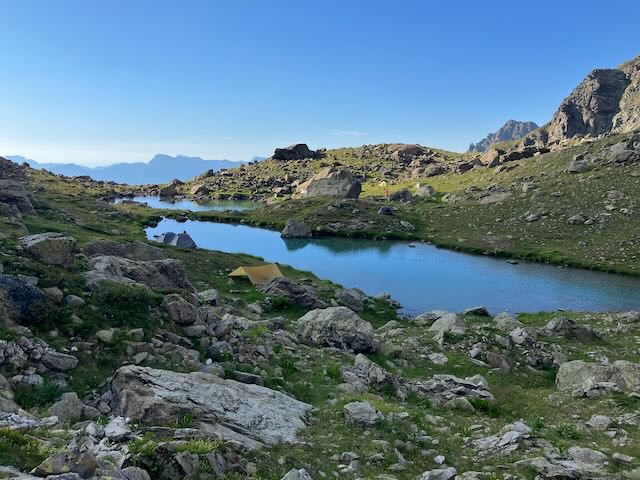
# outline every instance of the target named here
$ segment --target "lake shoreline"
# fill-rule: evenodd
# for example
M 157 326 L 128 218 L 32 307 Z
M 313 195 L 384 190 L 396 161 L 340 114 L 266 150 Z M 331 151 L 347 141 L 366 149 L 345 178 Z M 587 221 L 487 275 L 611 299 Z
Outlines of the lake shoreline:
M 321 236 L 310 239 L 282 239 L 277 230 L 260 228 L 247 223 L 190 220 L 182 221 L 167 217 L 156 225 L 145 229 L 147 238 L 169 231 L 187 231 L 200 248 L 231 253 L 244 253 L 268 262 L 289 265 L 298 270 L 310 271 L 317 276 L 348 287 L 359 287 L 372 296 L 387 291 L 402 303 L 411 314 L 418 314 L 431 309 L 442 309 L 460 310 L 484 303 L 495 313 L 504 310 L 531 312 L 544 310 L 615 311 L 640 308 L 635 294 L 640 288 L 635 278 L 573 268 L 563 268 L 538 262 L 527 262 L 511 265 L 496 257 L 459 252 L 418 241 L 413 249 L 405 239 L 390 239 L 385 242 L 335 236 Z

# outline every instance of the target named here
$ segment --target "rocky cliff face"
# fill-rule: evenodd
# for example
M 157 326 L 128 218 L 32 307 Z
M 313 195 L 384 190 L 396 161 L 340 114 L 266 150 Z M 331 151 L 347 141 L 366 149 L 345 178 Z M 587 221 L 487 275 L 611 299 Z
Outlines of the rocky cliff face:
M 547 128 L 549 135 L 549 141 L 560 141 L 578 136 L 590 136 L 594 137 L 611 131 L 613 127 L 613 119 L 620 111 L 620 101 L 630 82 L 623 71 L 615 69 L 599 69 L 591 72 L 562 103 Z
M 469 148 L 468 152 L 484 152 L 488 150 L 491 144 L 506 141 L 514 140 L 522 138 L 532 131 L 538 128 L 538 125 L 533 122 L 525 122 L 512 120 L 508 120 L 498 131 L 489 134 L 483 139 L 477 143 L 472 143 Z
M 612 132 L 627 132 L 640 128 L 640 56 L 614 69 L 597 69 L 592 71 L 573 91 L 562 103 L 550 122 L 543 127 L 528 134 L 524 141 L 524 145 L 556 144 L 577 137 L 594 137 Z
M 640 56 L 621 66 L 621 70 L 625 73 L 630 82 L 619 102 L 620 110 L 613 119 L 613 128 L 617 131 L 632 131 L 640 128 Z

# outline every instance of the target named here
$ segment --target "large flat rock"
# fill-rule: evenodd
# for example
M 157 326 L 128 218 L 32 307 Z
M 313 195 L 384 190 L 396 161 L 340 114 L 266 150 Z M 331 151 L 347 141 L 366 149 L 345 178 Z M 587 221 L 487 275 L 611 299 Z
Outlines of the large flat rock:
M 187 374 L 136 366 L 124 366 L 117 370 L 110 385 L 113 395 L 112 407 L 115 414 L 148 424 L 168 424 L 190 414 L 203 432 L 215 434 L 226 440 L 235 440 L 250 448 L 295 442 L 298 431 L 304 427 L 303 417 L 312 407 L 280 392 L 256 385 L 241 383 L 200 372 Z
M 182 263 L 174 259 L 167 259 L 148 261 L 136 261 L 121 257 L 108 255 L 91 258 L 89 265 L 90 270 L 84 273 L 86 286 L 92 289 L 99 289 L 101 282 L 108 281 L 126 284 L 140 284 L 157 291 L 172 291 L 178 289 L 194 290 L 186 278 Z

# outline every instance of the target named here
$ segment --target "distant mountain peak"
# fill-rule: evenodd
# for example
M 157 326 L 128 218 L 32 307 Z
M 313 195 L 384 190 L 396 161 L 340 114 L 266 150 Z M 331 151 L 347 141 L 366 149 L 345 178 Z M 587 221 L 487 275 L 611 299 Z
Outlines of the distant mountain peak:
M 488 150 L 491 144 L 506 141 L 516 140 L 524 137 L 539 126 L 535 123 L 530 121 L 517 121 L 510 118 L 498 131 L 489 134 L 483 139 L 477 143 L 472 143 L 469 148 L 468 152 L 484 152 Z

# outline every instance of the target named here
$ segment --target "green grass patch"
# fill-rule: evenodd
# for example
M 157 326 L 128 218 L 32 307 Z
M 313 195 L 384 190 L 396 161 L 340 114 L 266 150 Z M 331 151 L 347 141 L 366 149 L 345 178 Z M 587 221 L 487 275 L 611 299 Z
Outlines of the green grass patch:
M 56 402 L 66 390 L 53 382 L 46 381 L 40 385 L 26 385 L 21 383 L 15 386 L 14 397 L 16 403 L 22 408 L 26 410 L 34 408 L 40 408 L 47 407 Z
M 36 438 L 24 433 L 7 429 L 0 429 L 0 465 L 8 466 L 12 466 L 22 471 L 29 471 L 43 461 L 48 455 L 47 451 Z

